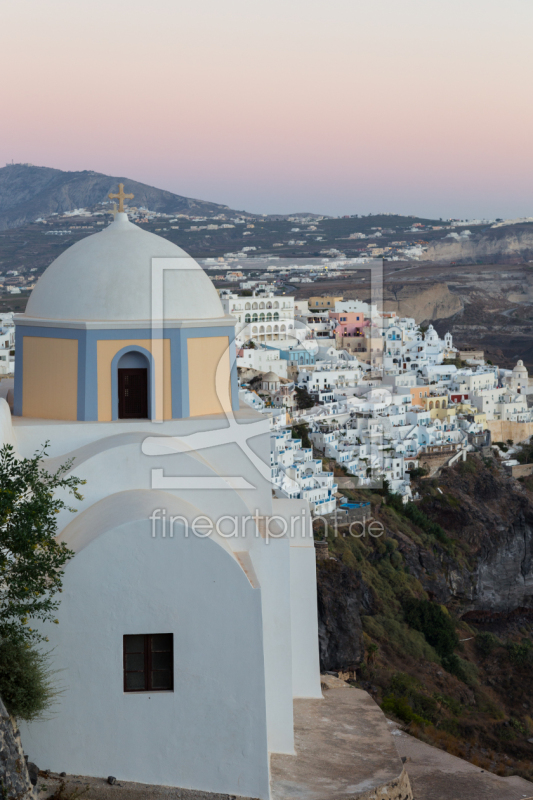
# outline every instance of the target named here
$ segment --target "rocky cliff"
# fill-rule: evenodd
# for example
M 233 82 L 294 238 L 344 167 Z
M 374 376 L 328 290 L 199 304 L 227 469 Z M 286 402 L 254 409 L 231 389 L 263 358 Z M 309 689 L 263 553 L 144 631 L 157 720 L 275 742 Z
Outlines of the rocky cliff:
M 385 311 L 393 311 L 402 317 L 414 317 L 418 323 L 431 320 L 448 318 L 463 310 L 463 304 L 460 297 L 451 293 L 446 283 L 434 283 L 429 285 L 397 284 L 389 284 L 385 286 L 383 296 L 383 307 Z
M 385 527 L 383 542 L 366 540 L 366 551 L 361 552 L 362 542 L 342 535 L 331 542 L 330 549 L 336 560 L 317 562 L 320 650 L 323 669 L 347 668 L 362 659 L 362 617 L 383 613 L 376 576 L 394 553 L 396 568 L 407 573 L 431 599 L 447 606 L 459 617 L 474 612 L 508 615 L 519 609 L 530 609 L 533 619 L 533 495 L 524 484 L 507 475 L 493 460 L 488 467 L 480 458 L 471 456 L 467 462 L 443 470 L 437 478 L 420 481 L 421 503 L 417 506 L 430 522 L 438 523 L 444 531 L 446 542 L 422 535 L 417 525 L 400 516 L 385 504 L 374 515 Z M 352 560 L 354 540 L 357 544 L 356 559 L 361 556 L 359 564 Z M 384 552 L 380 552 L 380 545 L 387 542 Z
M 361 613 L 371 613 L 373 606 L 373 595 L 365 584 L 359 571 L 351 569 L 334 559 L 317 562 L 317 586 L 319 621 L 319 648 L 322 671 L 342 669 L 353 670 L 362 660 L 364 656 L 362 633 Z
M 437 477 L 417 479 L 420 501 L 405 507 L 395 495 L 371 495 L 372 517 L 383 525 L 382 536 L 351 535 L 348 526 L 328 530 L 329 560 L 317 561 L 320 654 L 322 670 L 357 672 L 360 682 L 392 715 L 408 724 L 411 733 L 501 775 L 518 774 L 533 779 L 533 709 L 531 701 L 533 687 L 533 477 L 517 480 L 506 474 L 496 459 L 470 455 L 466 461 L 442 470 Z M 356 489 L 349 492 L 353 501 L 368 499 L 368 492 Z M 412 621 L 413 602 L 418 609 L 420 625 Z
M 34 795 L 25 760 L 18 731 L 12 719 L 9 715 L 3 703 L 0 698 L 0 797 L 4 800 L 33 800 Z
M 448 596 L 446 600 L 462 613 L 475 610 L 509 613 L 518 608 L 533 608 L 533 504 L 531 495 L 522 484 L 494 466 L 491 470 L 478 461 L 476 470 L 471 472 L 461 468 L 445 470 L 439 480 L 439 487 L 444 494 L 437 493 L 426 499 L 424 507 L 429 516 L 437 519 L 452 539 L 457 540 L 468 554 L 466 563 L 442 561 L 442 570 Z
M 527 261 L 533 258 L 533 224 L 528 223 L 519 224 L 487 229 L 479 233 L 473 228 L 470 236 L 462 236 L 458 239 L 445 238 L 428 247 L 421 260 L 444 262 L 448 263 L 453 261 L 465 263 L 488 262 L 495 260 L 502 262 L 518 259 Z

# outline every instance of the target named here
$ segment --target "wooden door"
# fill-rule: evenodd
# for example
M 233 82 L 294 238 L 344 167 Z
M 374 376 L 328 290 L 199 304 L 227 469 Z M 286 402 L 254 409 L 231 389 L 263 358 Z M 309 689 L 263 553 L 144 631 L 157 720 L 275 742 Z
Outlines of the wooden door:
M 136 368 L 134 369 L 118 369 L 119 411 L 119 418 L 124 419 L 139 419 L 148 417 L 148 385 L 147 374 L 148 370 L 145 368 Z

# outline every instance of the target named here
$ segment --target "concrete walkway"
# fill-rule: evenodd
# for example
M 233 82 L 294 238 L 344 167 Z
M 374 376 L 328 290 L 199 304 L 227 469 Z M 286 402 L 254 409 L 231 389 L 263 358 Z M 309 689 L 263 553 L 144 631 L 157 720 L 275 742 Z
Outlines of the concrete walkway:
M 332 688 L 324 688 L 324 700 L 295 700 L 294 707 L 296 755 L 271 755 L 271 782 L 272 800 L 404 800 L 413 800 L 409 779 L 395 746 L 395 738 L 381 710 L 366 692 L 352 688 L 343 681 L 331 676 L 323 676 L 323 683 Z M 82 800 L 212 800 L 238 800 L 224 795 L 160 786 L 150 786 L 122 781 L 110 787 L 104 779 L 66 776 L 68 790 L 88 788 Z M 47 786 L 39 795 L 39 800 L 46 800 L 58 786 L 58 776 L 52 775 L 39 779 L 39 787 Z
M 332 688 L 324 689 L 324 700 L 295 700 L 294 705 L 296 755 L 271 755 L 271 778 L 272 800 L 419 800 L 533 800 L 533 784 L 517 777 L 502 778 L 405 734 L 395 723 L 387 720 L 377 705 L 366 692 L 349 687 L 344 681 L 325 675 L 323 679 Z M 69 790 L 90 787 L 82 800 L 230 800 L 226 796 L 162 786 L 149 786 L 121 781 L 112 787 L 102 779 L 67 776 Z M 58 786 L 58 775 L 39 779 L 39 785 L 48 787 L 38 797 L 45 800 Z
M 394 723 L 390 722 L 389 726 L 399 755 L 407 760 L 405 764 L 411 783 L 415 800 L 526 800 L 533 800 L 533 784 L 518 777 L 504 778 L 483 770 L 468 762 L 429 745 L 401 731 Z
M 343 797 L 352 800 L 411 800 L 412 796 L 408 778 L 394 745 L 394 741 L 382 711 L 365 691 L 351 688 L 339 681 L 345 688 L 324 690 L 324 700 L 295 700 L 294 707 L 296 756 L 274 754 L 271 758 L 271 784 L 273 800 L 338 800 Z

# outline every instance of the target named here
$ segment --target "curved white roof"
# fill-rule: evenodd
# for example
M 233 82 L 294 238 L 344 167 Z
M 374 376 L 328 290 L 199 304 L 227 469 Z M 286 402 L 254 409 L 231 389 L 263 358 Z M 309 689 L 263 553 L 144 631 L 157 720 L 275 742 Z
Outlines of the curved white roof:
M 519 373 L 527 373 L 527 369 L 524 365 L 522 360 L 519 360 L 516 365 L 513 369 L 512 372 L 516 374 Z
M 176 258 L 179 269 L 164 269 L 164 320 L 210 319 L 224 317 L 224 311 L 217 292 L 211 281 L 197 262 L 178 246 L 131 223 L 125 213 L 119 213 L 107 228 L 76 243 L 60 255 L 46 270 L 37 283 L 28 301 L 24 316 L 55 320 L 118 321 L 147 321 L 152 319 L 152 257 Z

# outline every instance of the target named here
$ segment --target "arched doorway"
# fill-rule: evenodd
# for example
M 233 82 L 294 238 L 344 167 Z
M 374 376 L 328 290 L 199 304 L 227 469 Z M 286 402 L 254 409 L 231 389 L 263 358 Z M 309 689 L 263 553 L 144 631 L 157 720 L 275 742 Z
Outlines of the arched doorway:
M 149 405 L 148 400 L 148 373 L 149 365 L 148 360 L 142 353 L 135 351 L 126 352 L 119 360 L 117 365 L 118 381 L 118 419 L 144 419 L 148 418 Z

